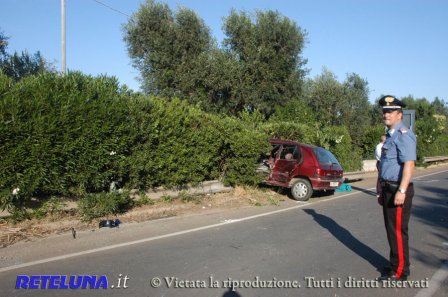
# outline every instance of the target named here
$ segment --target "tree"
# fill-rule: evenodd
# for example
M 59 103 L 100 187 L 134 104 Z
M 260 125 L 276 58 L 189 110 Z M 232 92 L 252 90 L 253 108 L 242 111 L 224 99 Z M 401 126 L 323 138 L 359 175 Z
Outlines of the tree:
M 8 45 L 8 37 L 6 37 L 0 30 L 0 63 L 5 55 L 6 57 L 6 49 Z
M 244 108 L 239 99 L 238 88 L 236 88 L 240 82 L 237 73 L 241 73 L 241 66 L 232 54 L 216 48 L 211 51 L 210 54 L 202 56 L 202 65 L 198 65 L 192 74 L 196 78 L 197 84 L 196 94 L 198 102 L 204 110 L 219 113 L 226 113 L 235 115 Z
M 371 117 L 371 107 L 368 100 L 369 89 L 368 82 L 355 73 L 348 74 L 344 82 L 340 83 L 334 73 L 324 68 L 322 74 L 318 76 L 313 80 L 307 82 L 305 89 L 306 93 L 305 97 L 308 105 L 313 111 L 318 121 L 323 127 L 336 126 L 345 126 L 348 130 L 352 143 L 356 147 L 362 147 L 362 139 L 365 132 L 366 128 L 372 124 Z
M 237 14 L 234 10 L 224 22 L 224 30 L 227 36 L 222 49 L 218 48 L 210 36 L 209 30 L 201 19 L 191 10 L 182 7 L 174 14 L 166 4 L 157 3 L 152 0 L 147 0 L 131 18 L 125 27 L 124 39 L 128 46 L 128 52 L 136 67 L 140 70 L 144 89 L 148 93 L 163 95 L 169 97 L 176 96 L 202 106 L 206 110 L 225 112 L 232 114 L 237 114 L 248 106 L 261 110 L 264 114 L 269 115 L 274 111 L 276 105 L 284 105 L 292 98 L 298 96 L 305 71 L 301 67 L 307 62 L 300 57 L 305 41 L 305 33 L 295 23 L 273 11 L 258 12 L 254 22 L 246 13 Z
M 292 122 L 296 123 L 305 124 L 312 127 L 316 124 L 316 116 L 310 107 L 302 100 L 296 99 L 297 100 L 292 100 L 288 102 L 285 106 L 276 106 L 274 114 L 271 116 L 270 121 L 273 122 Z
M 344 88 L 338 81 L 334 73 L 325 68 L 324 68 L 321 75 L 317 76 L 314 80 L 308 82 L 309 86 L 308 88 L 307 101 L 308 104 L 312 109 L 316 115 L 316 119 L 320 122 L 322 126 L 332 126 L 341 125 L 343 122 L 344 93 Z
M 197 86 L 196 77 L 191 76 L 191 72 L 197 70 L 198 65 L 201 65 L 201 55 L 210 51 L 212 47 L 212 41 L 208 28 L 200 18 L 192 11 L 186 8 L 181 8 L 174 14 L 167 4 L 158 3 L 152 0 L 147 0 L 130 19 L 124 28 L 125 32 L 124 40 L 127 44 L 129 54 L 135 66 L 140 70 L 144 90 L 148 93 L 170 96 L 188 97 L 195 91 Z
M 16 52 L 12 55 L 8 54 L 6 50 L 7 49 L 8 41 L 7 43 L 8 38 L 0 31 L 0 70 L 6 75 L 11 78 L 15 81 L 18 81 L 22 78 L 29 75 L 35 75 L 47 71 L 51 71 L 52 69 L 51 65 L 47 63 L 40 53 L 39 51 L 32 55 L 25 51 L 20 54 Z
M 23 51 L 20 55 L 16 52 L 12 55 L 7 55 L 5 59 L 1 63 L 1 69 L 7 76 L 11 78 L 15 81 L 18 81 L 22 78 L 29 75 L 35 75 L 50 70 L 50 66 L 48 66 L 45 60 L 41 55 L 39 51 L 34 54 L 35 55 L 30 55 L 27 51 Z
M 300 56 L 305 43 L 306 32 L 299 27 L 294 22 L 274 11 L 257 11 L 255 20 L 252 20 L 248 13 L 244 12 L 239 13 L 232 9 L 230 14 L 224 21 L 223 29 L 227 36 L 224 40 L 225 49 L 234 56 L 240 66 L 240 72 L 236 73 L 239 83 L 233 87 L 236 97 L 237 105 L 240 109 L 249 104 L 260 110 L 266 115 L 270 115 L 277 105 L 284 106 L 287 102 L 300 95 L 302 82 L 306 72 L 303 67 L 307 61 Z
M 358 147 L 362 147 L 362 138 L 367 128 L 372 124 L 370 118 L 370 106 L 368 98 L 369 93 L 368 82 L 360 77 L 358 74 L 353 73 L 348 75 L 343 84 L 344 91 L 343 106 L 341 111 L 342 117 L 342 124 L 346 126 L 352 139 L 353 144 Z
M 402 98 L 402 100 L 406 105 L 407 110 L 408 109 L 412 109 L 416 110 L 416 121 L 430 117 L 432 117 L 434 114 L 431 104 L 426 98 L 422 98 L 416 99 L 415 100 L 413 96 L 409 96 Z
M 379 100 L 382 96 L 376 99 L 374 104 L 370 106 L 369 114 L 370 116 L 370 120 L 372 124 L 372 125 L 383 124 L 382 115 L 383 117 L 382 108 L 383 107 L 379 106 Z
M 432 101 L 431 106 L 432 109 L 435 114 L 440 115 L 448 116 L 448 108 L 446 105 L 445 101 L 440 99 L 437 97 Z

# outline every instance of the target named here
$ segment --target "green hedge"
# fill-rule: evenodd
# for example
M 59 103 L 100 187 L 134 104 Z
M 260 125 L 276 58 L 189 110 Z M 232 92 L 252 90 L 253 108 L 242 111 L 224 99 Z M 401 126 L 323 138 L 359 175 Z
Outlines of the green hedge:
M 417 149 L 417 153 L 418 161 L 422 161 L 424 156 L 425 157 L 443 155 L 448 155 L 448 136 L 446 133 L 445 123 L 441 124 L 436 118 L 431 116 L 428 116 L 416 122 Z
M 299 105 L 292 114 L 287 109 L 282 111 L 288 121 L 283 122 L 280 110 L 277 119 L 266 121 L 259 112 L 244 112 L 235 117 L 205 113 L 202 109 L 175 98 L 170 99 L 144 96 L 119 85 L 114 77 L 93 77 L 74 72 L 63 77 L 53 73 L 31 76 L 15 83 L 0 73 L 0 169 L 0 208 L 20 209 L 29 204 L 34 197 L 39 203 L 50 197 L 59 196 L 71 197 L 85 201 L 106 201 L 112 182 L 122 188 L 143 190 L 160 186 L 178 188 L 212 179 L 219 179 L 228 184 L 256 184 L 261 181 L 255 170 L 260 157 L 269 150 L 268 138 L 284 138 L 325 147 L 335 154 L 345 171 L 361 170 L 362 158 L 372 153 L 383 128 L 379 125 L 368 129 L 364 136 L 365 147 L 354 148 L 347 128 L 342 126 L 322 127 L 311 119 L 302 122 L 298 116 Z M 448 137 L 443 129 L 434 129 L 435 124 L 429 120 L 417 122 L 418 156 L 427 156 L 448 153 Z
M 380 141 L 380 137 L 385 134 L 385 128 L 384 124 L 379 124 L 377 125 L 368 127 L 364 133 L 363 137 L 362 138 L 362 148 L 361 146 L 363 159 L 375 159 L 375 152 L 376 146 Z
M 127 105 L 131 93 L 119 88 L 116 78 L 99 77 L 94 78 L 77 73 L 72 73 L 63 78 L 55 74 L 47 73 L 36 77 L 30 76 L 15 84 L 9 84 L 10 88 L 1 88 L 0 115 L 0 153 L 1 157 L 0 192 L 3 208 L 11 203 L 19 207 L 33 196 L 58 195 L 100 191 L 107 189 L 112 180 L 126 180 L 126 174 L 120 156 L 131 151 L 133 140 L 133 132 L 126 123 L 129 113 Z M 12 189 L 20 189 L 17 195 L 10 195 Z M 5 85 L 6 77 L 2 75 L 0 85 Z
M 25 79 L 15 84 L 0 74 L 0 157 L 0 207 L 5 208 L 20 208 L 27 205 L 33 197 L 42 201 L 51 196 L 68 196 L 80 199 L 90 193 L 108 192 L 112 181 L 122 187 L 144 189 L 160 186 L 181 187 L 189 183 L 196 184 L 205 180 L 220 178 L 229 184 L 256 183 L 258 178 L 255 172 L 256 160 L 266 150 L 267 138 L 263 133 L 249 127 L 242 118 L 233 118 L 208 114 L 197 108 L 177 99 L 169 100 L 135 94 L 119 86 L 115 78 L 86 76 L 75 72 L 64 77 L 50 73 Z
M 347 128 L 344 126 L 331 126 L 323 129 L 321 138 L 320 146 L 324 147 L 330 150 L 336 157 L 346 172 L 355 171 L 362 169 L 362 156 L 361 149 L 353 146 L 351 138 Z
M 260 125 L 264 122 L 261 114 L 257 112 L 253 113 L 242 112 L 237 119 L 227 117 L 223 118 L 225 124 L 222 126 L 223 140 L 220 150 L 220 158 L 219 162 L 221 171 L 225 177 L 225 182 L 232 185 L 239 184 L 255 185 L 261 182 L 261 176 L 255 172 L 261 157 L 270 149 L 269 138 L 267 134 L 260 130 Z
M 259 156 L 264 151 L 267 144 L 267 137 L 256 130 L 244 124 L 243 119 L 209 114 L 196 107 L 190 105 L 186 102 L 175 98 L 168 101 L 164 99 L 155 97 L 140 97 L 132 112 L 132 118 L 136 119 L 134 128 L 139 130 L 145 137 L 138 143 L 129 159 L 130 169 L 130 187 L 144 189 L 153 187 L 164 186 L 181 188 L 187 184 L 196 184 L 205 180 L 220 179 L 229 184 L 253 184 L 256 179 L 255 167 Z M 141 106 L 146 106 L 142 110 Z
M 217 178 L 219 174 L 216 165 L 218 158 L 217 154 L 221 141 L 219 134 L 219 118 L 214 117 L 206 114 L 199 109 L 189 105 L 184 101 L 177 99 L 169 101 L 153 97 L 147 98 L 143 97 L 134 103 L 132 114 L 134 121 L 134 128 L 142 134 L 141 140 L 134 149 L 134 153 L 129 157 L 131 186 L 142 189 L 159 186 L 181 186 L 187 183 L 197 183 L 207 179 Z
M 293 140 L 298 141 L 304 143 L 315 144 L 319 144 L 319 133 L 320 129 L 316 129 L 315 127 L 311 127 L 305 124 L 298 123 L 292 122 L 270 122 L 262 126 L 262 130 L 266 133 L 272 138 L 277 138 Z
M 92 194 L 90 193 L 86 194 L 79 202 L 79 209 L 83 216 L 86 221 L 90 221 L 95 218 L 106 216 L 112 214 L 117 215 L 125 212 L 129 209 L 134 205 L 134 201 L 130 197 L 128 192 L 119 193 L 114 191 L 112 192 L 105 192 Z

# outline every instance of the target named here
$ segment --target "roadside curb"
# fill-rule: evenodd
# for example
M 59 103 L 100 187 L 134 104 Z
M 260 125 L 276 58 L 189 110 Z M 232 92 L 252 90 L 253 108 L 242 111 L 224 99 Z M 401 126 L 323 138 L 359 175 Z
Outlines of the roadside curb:
M 198 186 L 192 187 L 187 186 L 179 189 L 166 189 L 162 187 L 146 191 L 144 195 L 148 198 L 156 200 L 161 198 L 165 196 L 166 197 L 177 197 L 184 193 L 187 195 L 205 195 L 209 194 L 210 195 L 216 193 L 229 192 L 233 190 L 234 187 L 226 186 L 221 182 L 217 180 L 213 180 L 211 181 L 205 181 L 199 184 Z

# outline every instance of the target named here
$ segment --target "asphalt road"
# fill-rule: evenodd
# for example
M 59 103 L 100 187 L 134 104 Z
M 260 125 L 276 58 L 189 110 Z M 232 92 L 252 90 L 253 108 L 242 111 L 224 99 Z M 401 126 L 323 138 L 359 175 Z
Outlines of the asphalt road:
M 16 249 L 15 261 L 0 265 L 0 296 L 220 296 L 400 296 L 439 297 L 448 296 L 448 172 L 446 168 L 418 171 L 414 181 L 416 192 L 410 226 L 411 282 L 400 285 L 429 288 L 394 288 L 374 280 L 381 274 L 377 270 L 386 264 L 388 251 L 381 210 L 372 191 L 375 184 L 374 177 L 351 183 L 353 191 L 324 197 L 316 197 L 303 204 L 290 200 L 278 207 L 247 208 L 203 215 L 153 221 L 132 229 L 121 229 L 122 237 L 112 230 L 84 237 L 65 248 L 58 245 L 62 237 L 45 240 L 38 243 L 18 245 L 9 250 L 0 250 L 5 255 Z M 99 289 L 90 289 L 90 284 L 85 283 L 86 289 L 16 289 L 16 285 L 24 287 L 60 287 L 61 275 L 68 278 L 63 283 L 69 284 L 70 276 L 83 276 Z M 118 241 L 108 242 L 103 240 L 107 235 L 116 237 Z M 98 238 L 98 243 L 88 246 L 92 238 Z M 47 247 L 38 252 L 37 245 Z M 77 278 L 72 285 L 76 285 L 81 278 Z

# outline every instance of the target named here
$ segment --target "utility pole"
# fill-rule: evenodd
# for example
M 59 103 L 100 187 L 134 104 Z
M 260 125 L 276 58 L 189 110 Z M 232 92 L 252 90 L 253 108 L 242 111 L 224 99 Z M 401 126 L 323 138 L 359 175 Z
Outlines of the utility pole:
M 66 29 L 65 10 L 65 0 L 61 0 L 61 56 L 62 54 L 61 61 L 61 71 L 62 75 L 66 75 Z

